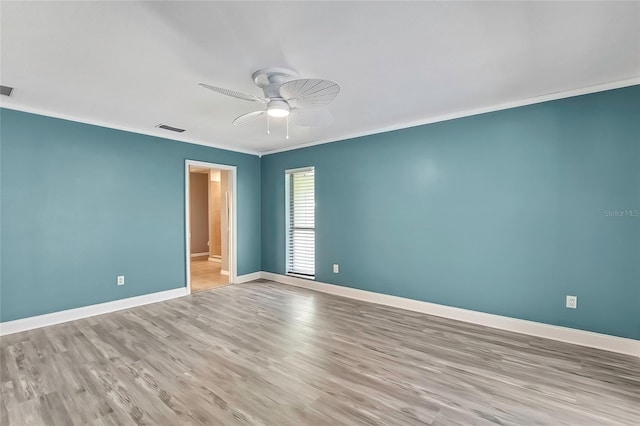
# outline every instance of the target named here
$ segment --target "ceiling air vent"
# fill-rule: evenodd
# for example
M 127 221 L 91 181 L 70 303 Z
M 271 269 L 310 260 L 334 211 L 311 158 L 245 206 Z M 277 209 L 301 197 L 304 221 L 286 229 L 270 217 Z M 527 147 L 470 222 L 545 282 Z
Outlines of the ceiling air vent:
M 14 89 L 14 88 L 2 85 L 0 85 L 0 94 L 4 96 L 11 96 Z
M 171 131 L 181 133 L 185 131 L 185 129 L 182 129 L 178 128 L 163 124 L 161 124 L 157 126 L 159 128 Z

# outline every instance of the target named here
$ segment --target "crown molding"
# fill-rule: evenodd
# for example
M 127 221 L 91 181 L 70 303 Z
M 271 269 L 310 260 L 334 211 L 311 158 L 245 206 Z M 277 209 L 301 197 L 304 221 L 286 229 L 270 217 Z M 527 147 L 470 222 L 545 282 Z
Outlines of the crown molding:
M 638 85 L 640 84 L 640 76 L 634 78 L 612 82 L 566 91 L 562 91 L 515 101 L 488 106 L 442 115 L 424 118 L 395 125 L 387 126 L 349 134 L 335 138 L 324 139 L 308 143 L 300 144 L 272 150 L 266 150 L 259 153 L 260 157 L 267 155 L 335 142 L 382 133 L 446 121 L 514 108 L 589 94 Z
M 276 149 L 260 151 L 233 147 L 226 145 L 207 142 L 184 135 L 171 135 L 171 137 L 157 130 L 135 128 L 101 120 L 89 119 L 69 114 L 58 113 L 47 110 L 19 104 L 2 102 L 0 106 L 2 108 L 19 111 L 118 130 L 155 137 L 178 142 L 195 144 L 229 151 L 253 155 L 260 157 L 267 155 L 335 142 L 382 133 L 467 117 L 514 108 L 589 94 L 638 85 L 640 85 L 640 76 L 632 78 L 566 91 L 562 91 L 520 100 L 488 106 L 442 115 L 428 117 L 399 124 L 371 129 L 364 131 L 346 134 L 338 137 L 323 139 Z
M 55 118 L 91 125 L 150 136 L 172 141 L 200 145 L 223 150 L 253 155 L 257 156 L 261 156 L 259 151 L 235 148 L 227 145 L 210 143 L 178 134 L 174 135 L 168 135 L 162 131 L 155 128 L 153 130 L 124 126 L 111 122 L 80 117 L 74 115 L 62 113 L 58 113 L 47 110 L 19 104 L 2 102 L 0 106 L 2 108 Z

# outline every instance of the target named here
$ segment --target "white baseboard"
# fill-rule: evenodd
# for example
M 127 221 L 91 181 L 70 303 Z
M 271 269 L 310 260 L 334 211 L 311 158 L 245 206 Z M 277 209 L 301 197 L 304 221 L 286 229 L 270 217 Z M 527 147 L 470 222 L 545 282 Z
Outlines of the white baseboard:
M 350 298 L 423 313 L 524 334 L 640 357 L 640 341 L 636 340 L 564 327 L 535 322 L 475 311 L 383 294 L 262 271 L 237 276 L 236 283 L 240 284 L 259 279 L 266 279 L 281 283 Z M 0 336 L 52 325 L 180 297 L 188 295 L 186 287 L 169 290 L 57 312 L 0 323 Z
M 211 257 L 211 255 L 208 259 L 208 261 L 217 263 L 221 263 L 221 258 L 219 257 Z
M 260 278 L 331 294 L 423 313 L 528 335 L 556 340 L 579 345 L 640 357 L 640 340 L 631 339 L 530 321 L 453 307 L 378 293 L 288 276 L 263 271 Z
M 229 271 L 225 270 L 221 270 L 220 273 L 221 275 L 225 275 L 227 276 L 229 275 Z
M 240 284 L 260 279 L 262 278 L 262 271 L 257 271 L 259 272 L 255 272 L 243 275 L 237 276 L 236 279 L 235 284 Z
M 197 257 L 208 256 L 209 254 L 209 252 L 203 252 L 199 253 L 192 253 L 191 252 L 190 257 Z
M 187 295 L 187 290 L 185 286 L 180 288 L 174 289 L 138 296 L 97 304 L 72 309 L 41 315 L 10 321 L 0 323 L 0 336 L 52 325 L 126 309 L 134 307 L 181 297 Z

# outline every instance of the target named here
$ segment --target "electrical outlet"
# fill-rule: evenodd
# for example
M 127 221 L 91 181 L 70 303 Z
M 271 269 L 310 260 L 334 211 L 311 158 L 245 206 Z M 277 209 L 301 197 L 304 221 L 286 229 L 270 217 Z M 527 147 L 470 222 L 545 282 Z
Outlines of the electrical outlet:
M 120 286 L 125 284 L 125 277 L 123 276 L 117 276 L 117 285 Z
M 337 264 L 333 264 L 333 273 L 339 273 L 339 265 Z
M 566 307 L 569 308 L 576 309 L 577 307 L 577 296 L 566 295 Z

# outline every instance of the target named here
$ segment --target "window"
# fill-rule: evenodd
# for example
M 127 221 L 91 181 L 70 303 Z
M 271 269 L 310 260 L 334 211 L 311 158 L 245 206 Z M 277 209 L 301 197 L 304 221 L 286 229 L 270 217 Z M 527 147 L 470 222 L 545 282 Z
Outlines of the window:
M 314 177 L 314 168 L 305 168 L 286 171 L 285 195 L 287 207 L 286 211 L 287 229 L 287 264 L 286 268 L 287 274 L 301 275 L 307 278 L 314 278 L 315 274 L 315 200 Z

